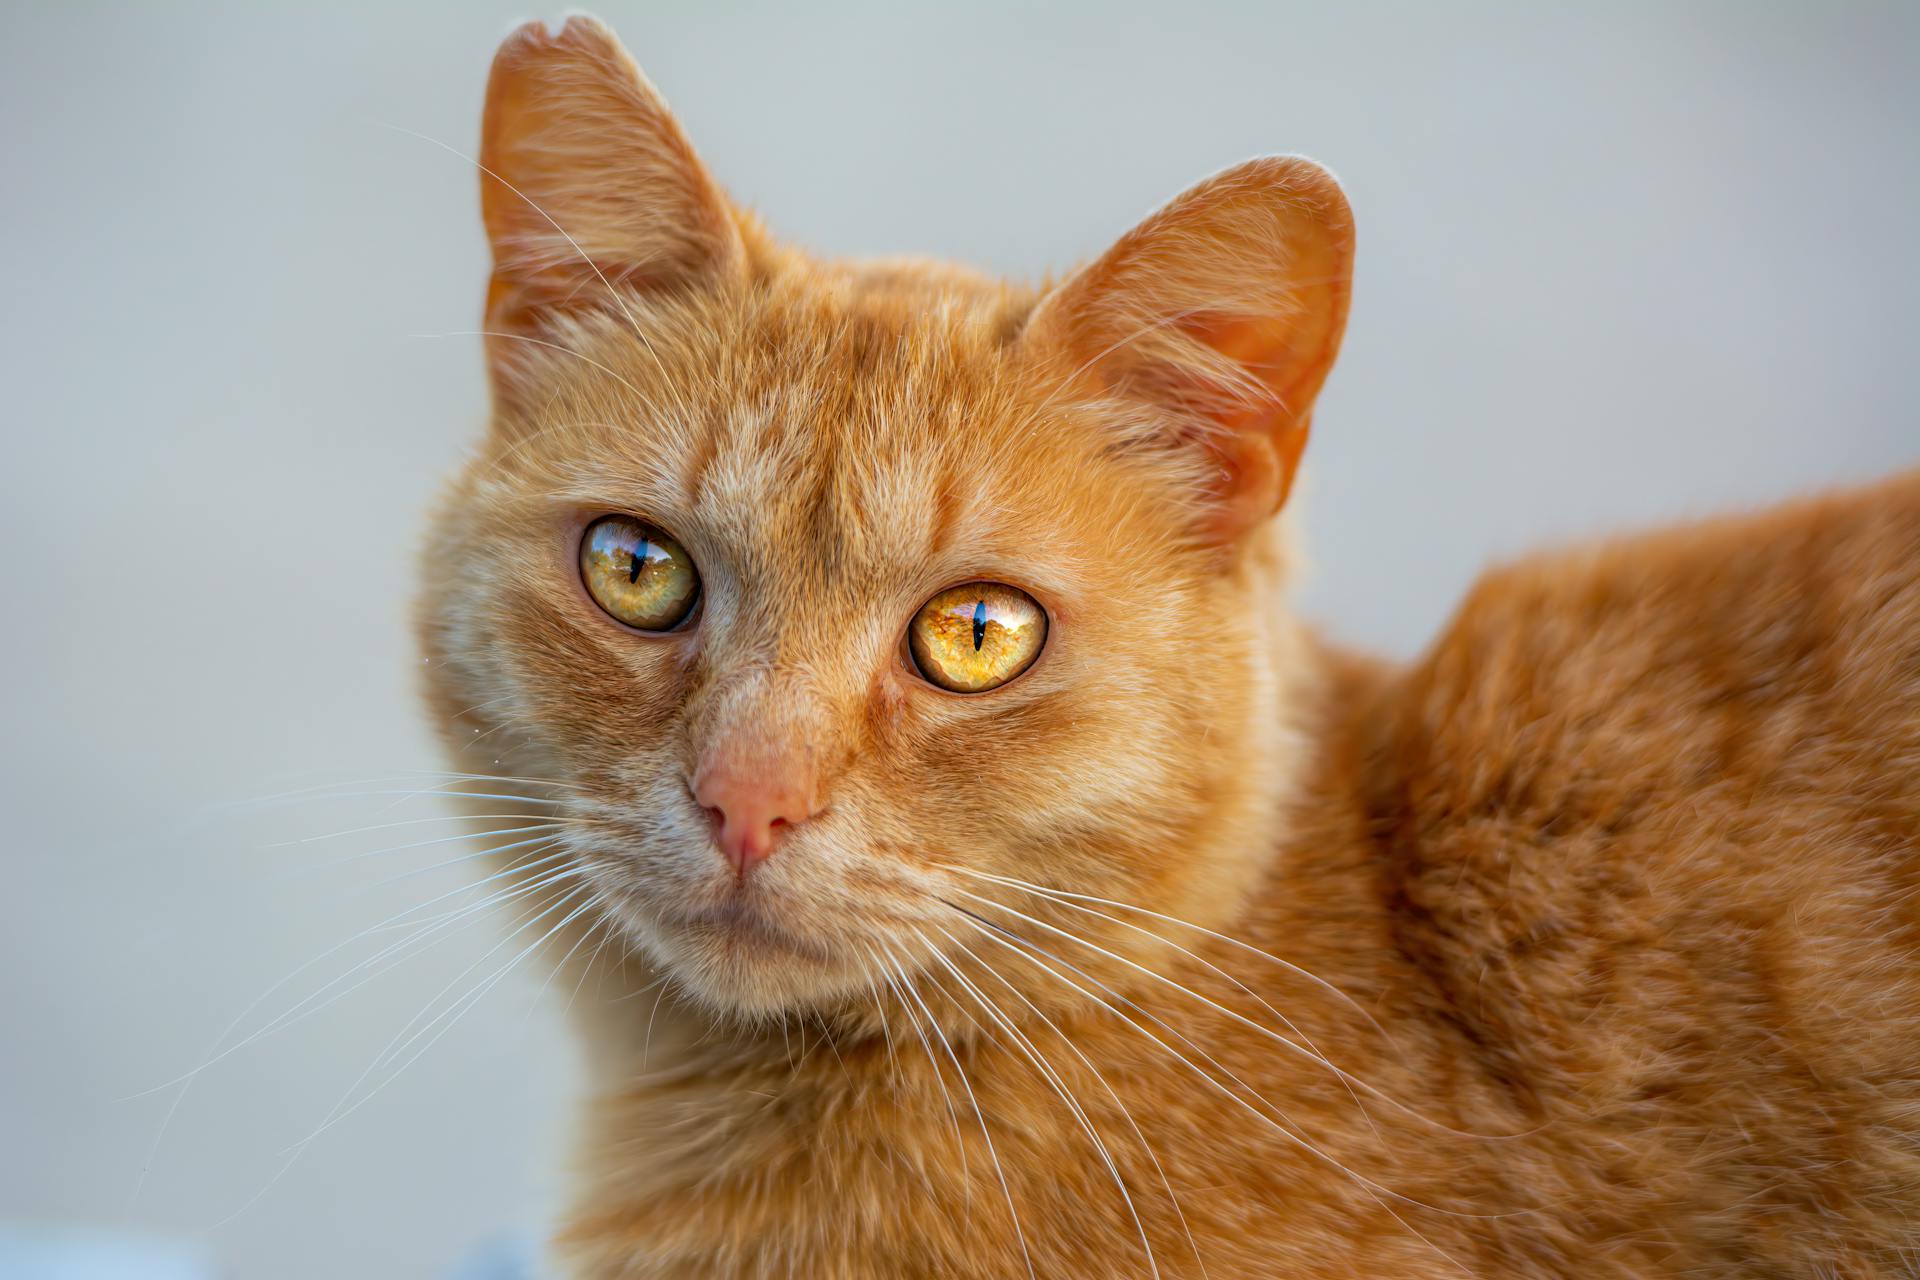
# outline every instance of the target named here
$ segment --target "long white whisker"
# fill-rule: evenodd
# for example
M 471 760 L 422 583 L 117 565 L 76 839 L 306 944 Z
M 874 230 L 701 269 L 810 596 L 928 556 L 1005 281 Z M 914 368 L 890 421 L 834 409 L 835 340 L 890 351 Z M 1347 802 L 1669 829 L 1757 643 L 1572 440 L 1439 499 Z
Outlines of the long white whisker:
M 280 882 L 313 876 L 371 858 L 384 857 L 420 849 L 478 840 L 487 840 L 533 832 L 542 833 L 521 841 L 476 850 L 449 861 L 414 869 L 405 874 L 416 874 L 494 852 L 504 852 L 531 844 L 559 838 L 549 833 L 564 829 L 562 824 L 541 822 L 521 827 L 501 828 L 478 832 L 464 832 L 353 854 L 285 872 L 272 879 Z M 390 881 L 377 881 L 361 890 L 379 887 Z
M 1488 1141 L 1509 1140 L 1526 1136 L 1530 1133 L 1485 1135 L 1459 1129 L 1421 1112 L 1341 1067 L 1325 1056 L 1305 1033 L 1286 1015 L 1232 974 L 1192 950 L 1157 933 L 1074 901 L 1062 900 L 1069 898 L 1085 898 L 1089 896 L 1050 890 L 1002 877 L 970 872 L 963 868 L 949 868 L 1025 891 L 1062 906 L 1109 921 L 1181 952 L 1227 981 L 1263 1006 L 1290 1030 L 1300 1037 L 1300 1044 L 1255 1023 L 1158 974 L 1154 976 L 1257 1030 L 1261 1034 L 1328 1070 L 1347 1088 L 1362 1116 L 1372 1125 L 1374 1121 L 1355 1091 L 1362 1091 L 1415 1120 L 1453 1136 Z M 1188 926 L 1231 943 L 1231 937 L 1195 926 Z M 1322 981 L 1322 986 L 1340 995 L 1347 1004 L 1354 1005 L 1353 1001 Z M 968 895 L 1006 910 L 1012 910 L 988 898 Z M 1262 957 L 1276 959 L 1263 952 L 1255 952 Z M 1091 943 L 1075 938 L 1083 945 L 1093 947 Z M 1183 923 L 1168 917 L 1160 917 L 1174 923 Z M 1368 1014 L 1368 1022 L 1379 1026 Z M 1142 972 L 1153 972 L 1142 968 Z
M 967 1199 L 967 1212 L 971 1212 L 971 1179 L 965 1142 L 961 1134 L 956 1105 L 948 1088 L 944 1072 L 929 1040 L 922 1029 L 918 1016 L 908 1002 L 905 993 L 888 966 L 881 966 L 880 972 L 900 1004 L 924 1050 L 950 1115 L 956 1151 L 962 1166 L 962 1183 Z M 887 951 L 888 962 L 892 962 L 892 952 Z M 869 949 L 870 963 L 873 954 Z
M 484 330 L 460 330 L 410 335 L 416 338 L 433 339 L 476 336 L 517 341 L 570 356 L 592 367 L 621 384 L 645 405 L 651 405 L 651 401 L 637 386 L 609 366 L 584 354 L 561 344 L 523 334 L 482 329 Z
M 531 953 L 566 926 L 593 907 L 593 889 L 589 886 L 581 886 L 558 899 L 543 915 L 577 898 L 583 890 L 588 897 L 556 924 L 518 953 L 483 984 L 419 1029 L 387 1057 L 395 1057 L 428 1032 L 435 1023 L 445 1020 L 447 1024 L 405 1062 L 393 1069 L 382 1083 L 347 1110 L 325 1122 L 311 1137 L 316 1137 L 328 1127 L 342 1120 L 367 1102 L 450 1031 L 454 1023 L 500 982 Z
M 890 1019 L 887 1013 L 877 985 L 874 981 L 870 968 L 865 976 L 868 987 L 872 997 L 876 1013 L 879 1018 L 887 1051 L 891 1075 L 897 1089 L 899 1084 L 898 1065 L 890 1025 Z
M 446 813 L 398 820 L 268 843 L 265 848 L 286 848 L 325 842 L 356 835 L 408 826 L 454 822 L 472 822 L 511 819 L 523 820 L 536 819 L 548 825 L 599 825 L 590 819 L 570 816 L 548 816 L 515 812 L 502 813 Z M 417 847 L 404 845 L 398 848 Z
M 326 1119 L 324 1119 L 319 1127 L 291 1147 L 283 1164 L 267 1182 L 246 1201 L 225 1218 L 214 1224 L 209 1230 L 216 1230 L 228 1224 L 243 1214 L 263 1197 L 283 1178 L 307 1147 L 336 1122 L 344 1118 L 377 1094 L 384 1085 L 390 1082 L 413 1061 L 417 1060 L 418 1054 L 404 1063 L 376 1088 L 350 1107 L 342 1108 L 361 1084 L 392 1052 L 392 1045 L 390 1041 L 389 1047 L 359 1076 Z M 500 970 L 478 990 L 478 994 L 483 995 L 509 971 L 527 954 L 567 922 L 563 920 L 561 925 L 557 925 L 547 933 L 530 945 Z M 533 918 L 515 929 L 508 937 L 487 952 L 481 959 L 485 958 L 525 929 L 565 903 L 571 895 L 567 895 L 557 903 L 541 908 Z M 452 984 L 450 984 L 429 1001 L 428 1007 L 431 1008 Z M 403 1028 L 400 1034 L 404 1035 L 408 1029 L 423 1016 L 424 1010 L 422 1015 L 418 1015 Z M 464 977 L 466 973 L 470 973 L 480 962 L 476 960 L 475 965 L 471 966 L 459 976 Z M 439 1036 L 422 1048 L 422 1052 L 436 1042 Z M 465 1008 L 470 1008 L 472 1004 L 467 1004 Z M 411 1038 L 407 1043 L 412 1044 Z M 415 1033 L 416 1040 L 419 1033 Z M 427 1028 L 422 1028 L 423 1033 Z M 428 1023 L 429 1027 L 434 1024 Z
M 558 962 L 549 966 L 547 974 L 529 1005 L 523 1026 L 545 995 L 554 978 L 571 960 L 581 947 L 595 935 L 608 921 L 604 912 L 608 904 L 597 888 L 587 884 L 587 908 L 598 908 L 604 913 L 589 925 Z M 587 966 L 583 968 L 580 980 L 576 982 L 573 994 L 577 995 L 580 983 L 584 979 Z
M 518 859 L 511 865 L 471 883 L 453 888 L 406 909 L 390 919 L 389 923 L 405 920 L 413 914 L 447 899 L 467 893 L 499 880 L 529 871 L 538 866 L 566 857 L 573 856 L 570 850 L 562 848 L 558 853 L 544 856 L 537 860 Z M 554 843 L 558 843 L 557 838 L 549 837 Z
M 955 892 L 1066 939 L 1125 966 L 1170 988 L 1308 1059 L 1324 1067 L 1350 1088 L 1356 1085 L 1417 1119 L 1453 1133 L 1453 1130 L 1399 1103 L 1370 1084 L 1353 1076 L 1317 1053 L 1230 1008 L 1154 970 L 1079 936 L 992 899 L 955 887 Z M 1467 1137 L 1481 1136 L 1461 1133 Z
M 544 834 L 523 840 L 478 849 L 386 877 L 365 887 L 370 890 L 387 886 L 449 867 L 480 859 L 499 855 L 530 846 L 552 847 L 560 838 Z M 527 864 L 523 858 L 515 862 L 514 869 L 524 869 Z M 539 831 L 541 826 L 517 829 Z M 487 835 L 513 834 L 515 832 L 494 832 Z
M 479 919 L 483 914 L 500 906 L 526 897 L 548 886 L 578 876 L 579 870 L 564 852 L 527 864 L 526 869 L 556 861 L 564 864 L 527 885 L 509 887 L 444 915 L 419 922 L 419 928 L 355 966 L 307 998 L 312 1000 L 355 973 L 392 955 L 394 960 L 383 968 L 373 970 L 311 1008 L 301 1011 L 299 1004 L 282 1016 L 287 1025 L 314 1015 L 389 972 L 403 960 L 430 948 L 418 944 L 454 925 Z M 281 1023 L 278 1019 L 250 1037 L 248 1042 L 271 1032 Z
M 190 1082 L 211 1067 L 274 1032 L 308 1018 L 387 971 L 377 970 L 321 1002 L 321 998 L 350 977 L 390 956 L 403 953 L 463 918 L 477 918 L 480 912 L 531 892 L 560 877 L 555 876 L 475 902 L 390 944 L 346 970 L 243 1039 L 180 1076 L 130 1096 L 138 1097 Z M 389 927 L 418 908 L 413 906 L 381 923 L 362 930 L 291 972 L 248 1005 L 214 1042 L 216 1049 L 262 1001 L 304 971 L 356 941 Z M 568 857 L 565 852 L 524 864 L 523 870 Z M 462 886 L 441 898 L 480 886 Z
M 570 783 L 518 776 L 455 773 L 443 775 L 422 771 L 413 771 L 346 780 L 217 804 L 216 809 L 240 811 L 294 801 L 328 799 L 354 799 L 376 797 L 452 798 L 492 799 L 543 804 L 561 804 L 567 801 L 546 797 L 494 792 L 468 792 L 446 789 L 465 782 L 496 782 L 519 783 L 580 793 L 585 789 Z M 444 777 L 444 781 L 432 787 L 399 789 L 386 785 L 413 778 Z M 376 786 L 375 790 L 343 790 Z
M 596 889 L 596 898 L 605 910 L 592 928 L 600 934 L 600 939 L 582 967 L 580 975 L 563 1009 L 563 1013 L 571 1010 L 589 974 L 604 974 L 599 965 L 607 946 L 615 940 L 615 929 L 613 923 L 612 904 L 606 902 Z M 656 980 L 655 985 L 665 981 L 664 977 Z
M 1030 1280 L 1037 1280 L 1027 1243 L 1010 1189 L 977 1098 L 960 1062 L 929 1008 L 921 998 L 906 970 L 889 950 L 888 955 L 893 961 L 906 993 L 926 1017 L 930 1027 L 940 1041 L 960 1080 L 976 1115 L 978 1124 L 1001 1186 Z
M 667 995 L 669 988 L 664 978 L 661 982 L 656 984 L 659 990 L 651 1007 L 644 1037 L 642 1061 L 642 1071 L 643 1075 L 649 1070 L 651 1038 L 660 1003 Z
M 1121 1112 L 1152 1164 L 1173 1208 L 1203 1276 L 1207 1274 L 1206 1267 L 1179 1200 L 1161 1163 L 1130 1110 L 1095 1064 L 1052 1019 L 996 968 L 943 927 L 936 926 L 949 942 L 1006 988 L 1061 1040 L 1096 1079 Z
M 1066 1106 L 1089 1138 L 1112 1178 L 1136 1229 L 1152 1275 L 1157 1278 L 1160 1273 L 1146 1232 L 1124 1178 L 1104 1141 L 1084 1108 L 1069 1088 L 1028 1037 L 943 954 L 929 946 L 930 953 L 959 983 L 994 1023 L 1002 1029 Z
M 1266 1009 L 1289 1031 L 1298 1036 L 1303 1049 L 1282 1038 L 1283 1043 L 1335 1074 L 1352 1099 L 1356 1108 L 1378 1137 L 1379 1131 L 1356 1090 L 1356 1079 L 1334 1063 L 1293 1020 L 1231 973 L 1195 951 L 1141 926 L 1077 902 L 1067 900 L 1037 888 L 1016 885 L 1046 901 L 1105 920 L 1175 949 L 1223 979 Z M 1418 1119 L 1454 1132 L 1381 1093 L 1384 1100 Z
M 406 916 L 417 910 L 419 906 L 429 905 L 443 898 L 479 886 L 473 885 L 461 887 L 428 902 L 409 907 L 379 923 L 360 930 L 293 969 L 248 1003 L 215 1040 L 208 1052 L 213 1052 L 247 1017 L 257 1007 L 276 992 L 312 967 L 356 942 L 371 935 L 391 927 Z M 122 1101 L 143 1097 L 192 1080 L 196 1076 L 243 1046 L 243 1042 L 179 1076 L 125 1096 Z M 462 909 L 458 915 L 486 905 L 495 899 Z M 370 959 L 376 960 L 387 951 L 382 951 Z M 388 951 L 402 943 L 396 943 L 387 948 Z M 349 975 L 356 970 L 348 970 Z
M 1200 933 L 1282 968 L 1324 989 L 1367 1021 L 1372 1028 L 1391 1043 L 1392 1037 L 1364 1006 L 1334 984 L 1293 962 L 1272 954 L 1225 933 L 1146 908 L 1112 899 L 1045 886 L 1002 875 L 986 873 L 955 865 L 939 864 L 942 869 L 1056 898 L 1087 902 L 1133 912 Z
M 1132 1004 L 1090 975 L 1001 927 L 962 911 L 962 916 L 972 921 L 981 933 L 1018 954 L 1105 1009 L 1192 1071 L 1202 1082 L 1243 1109 L 1304 1152 L 1341 1172 L 1354 1181 L 1382 1210 L 1441 1257 L 1471 1277 L 1473 1273 L 1409 1223 L 1380 1197 L 1390 1197 L 1421 1208 L 1458 1217 L 1503 1217 L 1512 1215 L 1483 1215 L 1463 1214 L 1439 1208 L 1392 1190 L 1355 1171 L 1290 1128 L 1258 1108 L 1220 1082 L 1165 1041 L 1155 1036 L 1112 1004 L 1075 983 L 1041 957 L 1046 957 L 1076 972 L 1124 1003 Z M 1199 1053 L 1249 1094 L 1277 1113 L 1279 1109 L 1186 1037 L 1143 1009 L 1146 1015 Z

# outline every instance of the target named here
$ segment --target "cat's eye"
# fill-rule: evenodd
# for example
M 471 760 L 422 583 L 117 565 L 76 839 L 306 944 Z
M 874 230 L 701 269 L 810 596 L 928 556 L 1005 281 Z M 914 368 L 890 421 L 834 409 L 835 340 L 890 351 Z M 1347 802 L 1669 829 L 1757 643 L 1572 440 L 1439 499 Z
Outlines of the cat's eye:
M 975 582 L 950 588 L 929 599 L 918 611 L 908 630 L 908 646 L 917 669 L 932 684 L 955 693 L 980 693 L 1000 687 L 1023 673 L 1038 658 L 1047 637 L 1048 615 L 1032 597 L 1016 588 L 1000 583 Z
M 654 526 L 626 516 L 607 516 L 595 521 L 586 531 L 580 547 L 580 570 L 585 587 L 595 602 L 616 620 L 640 630 L 665 632 L 679 626 L 692 612 L 700 594 L 700 578 L 690 556 L 671 536 Z

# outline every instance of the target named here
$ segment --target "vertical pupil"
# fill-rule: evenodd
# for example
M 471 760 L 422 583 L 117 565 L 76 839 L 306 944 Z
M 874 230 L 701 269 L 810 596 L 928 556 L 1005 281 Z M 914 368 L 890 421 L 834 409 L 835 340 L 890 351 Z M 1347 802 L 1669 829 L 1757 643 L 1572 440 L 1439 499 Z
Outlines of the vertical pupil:
M 649 547 L 649 541 L 643 537 L 633 551 L 629 574 L 629 580 L 630 584 L 636 583 L 645 564 L 646 557 Z
M 986 613 L 984 600 L 976 601 L 976 606 L 973 614 L 972 627 L 973 648 L 977 652 L 981 649 L 986 629 Z

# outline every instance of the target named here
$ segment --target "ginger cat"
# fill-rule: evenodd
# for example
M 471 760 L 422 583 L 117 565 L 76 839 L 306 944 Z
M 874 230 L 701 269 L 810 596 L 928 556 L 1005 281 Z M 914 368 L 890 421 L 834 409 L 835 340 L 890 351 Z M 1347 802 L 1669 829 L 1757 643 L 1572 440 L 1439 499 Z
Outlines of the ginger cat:
M 1191 188 L 1064 282 L 1038 291 L 923 262 L 823 262 L 779 245 L 727 199 L 609 30 L 581 17 L 514 32 L 496 58 L 484 113 L 482 201 L 496 260 L 486 310 L 495 420 L 435 518 L 419 615 L 434 713 L 462 766 L 558 834 L 499 855 L 521 925 L 551 956 L 587 1044 L 594 1091 L 578 1132 L 578 1183 L 553 1249 L 567 1277 L 1911 1277 L 1920 1226 L 1920 479 L 1536 560 L 1489 575 L 1422 660 L 1399 668 L 1341 652 L 1290 618 L 1284 503 L 1344 326 L 1354 241 L 1347 203 L 1327 172 L 1298 157 L 1254 159 Z

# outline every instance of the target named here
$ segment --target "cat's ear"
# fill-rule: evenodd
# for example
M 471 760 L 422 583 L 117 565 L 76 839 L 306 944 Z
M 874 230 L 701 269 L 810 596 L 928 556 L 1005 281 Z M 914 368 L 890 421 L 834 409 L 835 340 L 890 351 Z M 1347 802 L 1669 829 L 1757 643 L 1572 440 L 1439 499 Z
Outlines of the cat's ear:
M 1099 259 L 1065 280 L 1038 304 L 1024 338 L 1065 363 L 1074 377 L 1093 379 L 1098 391 L 1147 410 L 1148 429 L 1181 448 L 1202 451 L 1211 535 L 1234 539 L 1276 512 L 1286 499 L 1306 441 L 1314 402 L 1338 352 L 1348 311 L 1354 240 L 1350 208 L 1337 182 L 1323 167 L 1300 157 L 1266 157 L 1243 163 L 1198 184 L 1140 224 Z
M 480 160 L 482 211 L 495 262 L 487 303 L 488 330 L 523 336 L 553 314 L 593 307 L 615 307 L 614 289 L 686 288 L 744 269 L 742 236 L 726 198 L 700 161 L 667 106 L 608 28 L 593 18 L 574 15 L 553 35 L 538 21 L 522 25 L 503 42 L 493 62 L 484 109 Z M 490 357 L 498 369 L 513 338 L 489 338 Z

